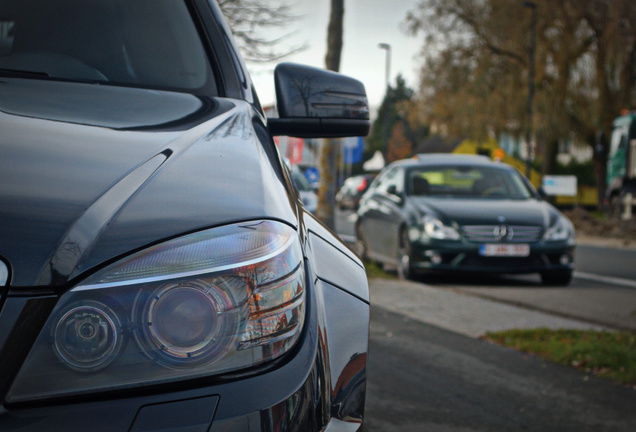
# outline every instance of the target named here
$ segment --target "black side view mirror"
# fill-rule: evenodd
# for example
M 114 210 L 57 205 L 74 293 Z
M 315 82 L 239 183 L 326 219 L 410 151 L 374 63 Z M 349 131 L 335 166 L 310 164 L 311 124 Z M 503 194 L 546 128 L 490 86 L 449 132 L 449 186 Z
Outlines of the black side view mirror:
M 544 200 L 546 200 L 548 197 L 548 195 L 543 187 L 544 186 L 540 186 L 537 190 L 538 193 L 540 198 Z
M 304 138 L 317 138 L 359 136 L 367 135 L 370 127 L 368 102 L 365 87 L 360 81 L 334 72 L 292 63 L 281 63 L 275 69 L 274 75 L 279 118 L 268 118 L 269 129 L 273 135 L 283 135 Z
M 396 185 L 389 185 L 386 191 L 393 200 L 401 204 L 402 203 L 404 199 L 402 193 L 398 191 Z

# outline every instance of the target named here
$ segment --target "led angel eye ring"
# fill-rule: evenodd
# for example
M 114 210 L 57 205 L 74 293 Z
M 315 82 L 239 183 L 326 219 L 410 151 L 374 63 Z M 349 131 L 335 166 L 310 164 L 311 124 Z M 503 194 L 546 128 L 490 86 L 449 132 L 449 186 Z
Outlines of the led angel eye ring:
M 59 318 L 52 330 L 54 352 L 60 361 L 66 366 L 74 370 L 82 372 L 93 372 L 105 368 L 115 359 L 121 350 L 125 339 L 122 324 L 117 314 L 106 304 L 96 301 L 89 300 L 72 304 Z

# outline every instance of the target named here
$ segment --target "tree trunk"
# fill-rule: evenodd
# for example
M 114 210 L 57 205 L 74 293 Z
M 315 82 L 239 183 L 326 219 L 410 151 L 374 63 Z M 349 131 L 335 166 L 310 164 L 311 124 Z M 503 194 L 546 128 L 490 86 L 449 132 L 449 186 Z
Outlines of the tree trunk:
M 332 231 L 335 227 L 335 203 L 338 154 L 340 150 L 339 140 L 335 139 L 328 139 L 323 142 L 320 160 L 320 176 L 321 182 L 319 190 L 319 197 L 317 215 Z M 338 72 L 340 67 L 340 62 L 343 40 L 344 0 L 331 0 L 331 11 L 327 37 L 327 52 L 325 60 L 327 69 Z
M 618 98 L 612 94 L 609 83 L 611 79 L 608 75 L 605 67 L 608 61 L 607 56 L 608 49 L 601 39 L 603 33 L 598 33 L 599 40 L 597 42 L 598 47 L 596 55 L 596 78 L 597 82 L 599 107 L 598 120 L 603 133 L 604 141 L 600 147 L 601 151 L 599 152 L 596 145 L 596 140 L 592 143 L 594 151 L 593 158 L 594 173 L 596 178 L 598 195 L 598 210 L 604 209 L 604 199 L 607 186 L 606 180 L 607 164 L 607 160 L 609 152 L 609 137 L 611 137 L 614 117 L 620 112 L 615 107 Z
M 554 138 L 550 138 L 545 144 L 543 155 L 544 159 L 543 158 L 542 175 L 552 175 L 556 174 L 557 163 L 558 147 L 558 140 Z
M 604 209 L 604 200 L 607 187 L 606 174 L 607 176 L 607 164 L 609 145 L 608 135 L 605 133 L 601 133 L 596 139 L 594 144 L 593 161 L 593 168 L 597 186 L 598 208 L 600 210 Z
M 328 26 L 327 45 L 327 52 L 325 60 L 326 68 L 330 70 L 338 72 L 340 69 L 340 62 L 343 43 L 343 31 L 344 9 L 344 0 L 331 0 L 331 6 L 330 21 Z

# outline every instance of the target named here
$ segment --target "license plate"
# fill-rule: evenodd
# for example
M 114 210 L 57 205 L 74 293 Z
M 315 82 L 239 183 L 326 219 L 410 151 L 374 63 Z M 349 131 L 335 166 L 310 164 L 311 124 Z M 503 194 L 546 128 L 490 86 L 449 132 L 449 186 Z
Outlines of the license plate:
M 519 257 L 525 257 L 529 256 L 530 252 L 530 246 L 527 244 L 481 244 L 480 247 L 479 252 L 481 256 L 496 256 Z

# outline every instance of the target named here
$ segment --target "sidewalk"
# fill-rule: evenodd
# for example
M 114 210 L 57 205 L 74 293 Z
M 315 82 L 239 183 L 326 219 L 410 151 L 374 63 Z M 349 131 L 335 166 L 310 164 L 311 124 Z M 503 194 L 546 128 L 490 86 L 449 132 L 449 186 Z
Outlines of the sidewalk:
M 564 318 L 537 311 L 472 296 L 463 295 L 443 288 L 435 288 L 419 283 L 389 279 L 370 279 L 371 303 L 376 307 L 404 315 L 412 319 L 472 337 L 478 337 L 489 331 L 501 331 L 511 329 L 533 328 L 544 327 L 554 329 L 584 329 L 607 330 L 612 329 L 577 320 Z

